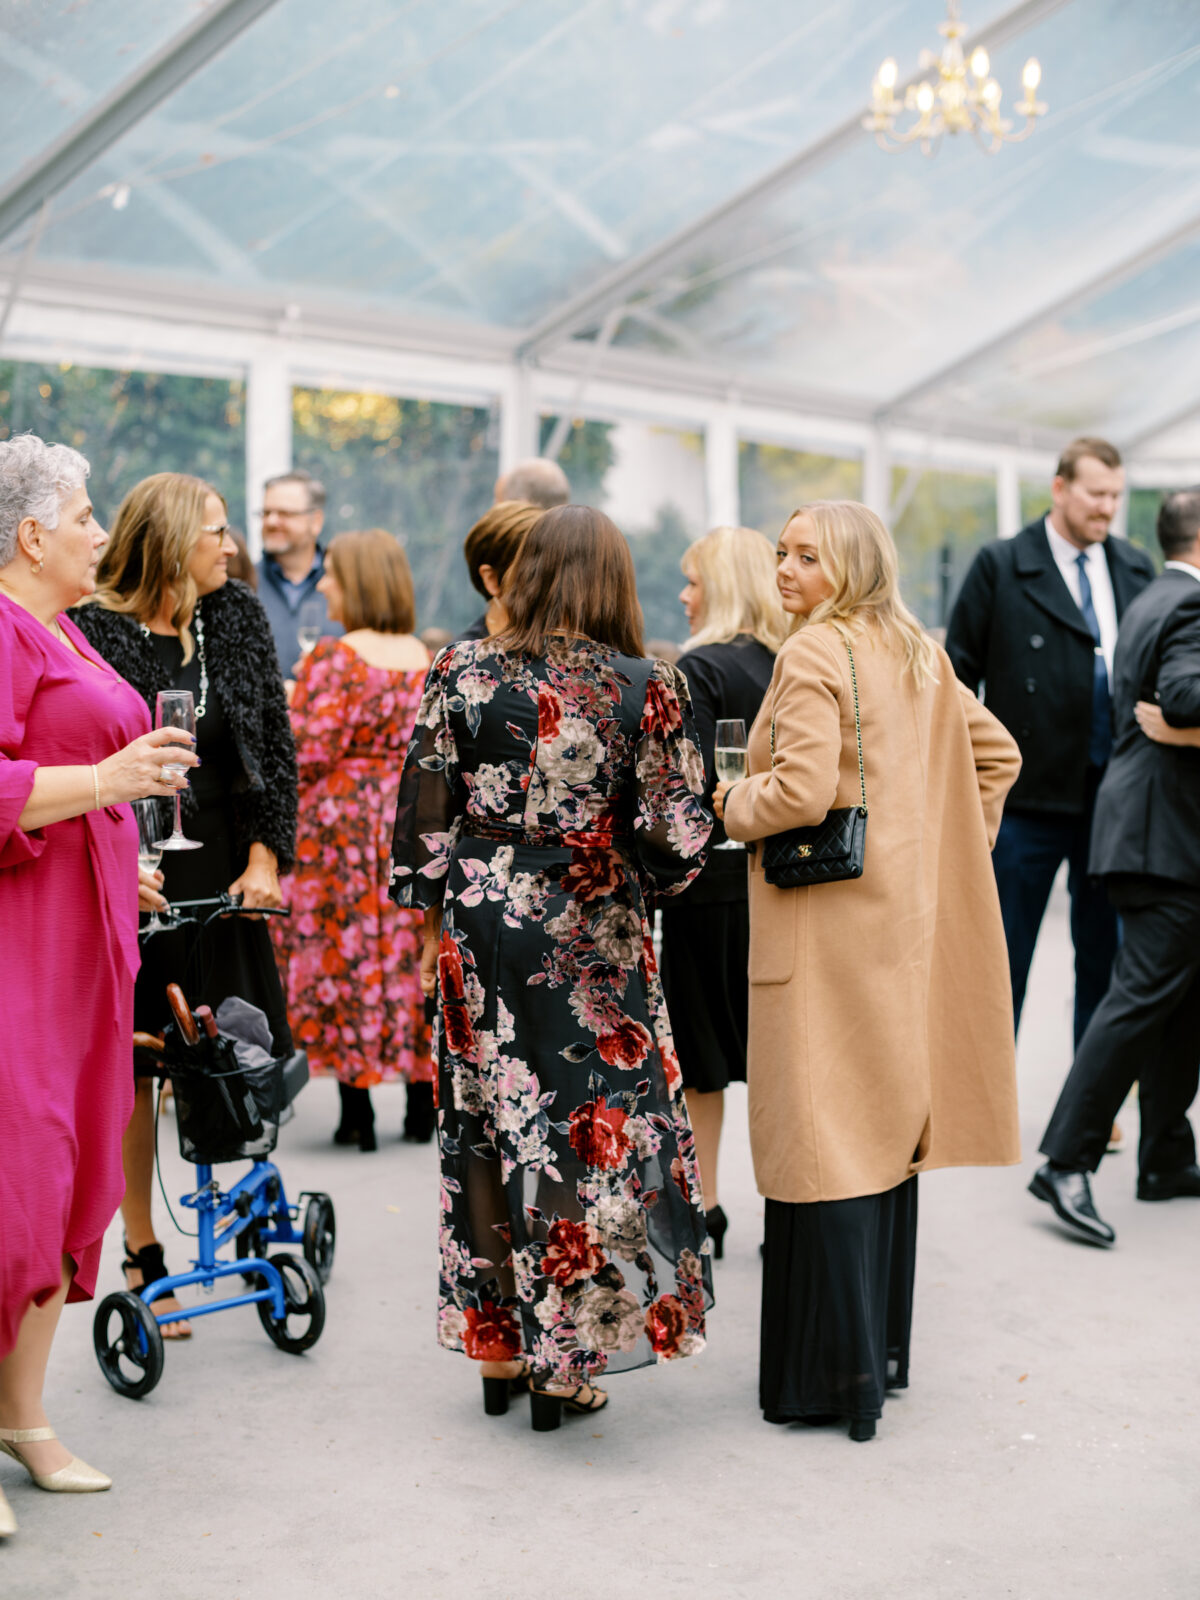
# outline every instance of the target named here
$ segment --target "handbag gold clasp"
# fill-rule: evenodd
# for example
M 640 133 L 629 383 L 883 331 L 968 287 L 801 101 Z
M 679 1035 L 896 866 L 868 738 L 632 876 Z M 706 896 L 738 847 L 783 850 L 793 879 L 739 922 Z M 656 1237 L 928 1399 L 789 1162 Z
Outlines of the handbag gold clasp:
M 812 854 L 812 846 L 806 843 L 796 846 L 796 853 L 799 858 L 805 858 Z

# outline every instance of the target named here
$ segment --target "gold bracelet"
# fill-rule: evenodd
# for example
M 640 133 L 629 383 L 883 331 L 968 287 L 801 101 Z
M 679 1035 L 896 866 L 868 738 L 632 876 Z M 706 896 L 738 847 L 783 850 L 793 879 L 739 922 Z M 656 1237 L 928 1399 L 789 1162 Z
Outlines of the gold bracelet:
M 98 766 L 94 765 L 91 768 L 93 780 L 95 803 L 94 809 L 101 809 L 100 790 L 98 772 Z

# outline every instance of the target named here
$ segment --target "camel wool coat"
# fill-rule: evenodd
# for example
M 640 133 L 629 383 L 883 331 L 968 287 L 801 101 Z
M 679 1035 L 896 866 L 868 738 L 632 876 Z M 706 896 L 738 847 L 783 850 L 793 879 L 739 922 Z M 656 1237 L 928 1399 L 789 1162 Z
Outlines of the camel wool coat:
M 868 811 L 863 875 L 858 879 L 784 891 L 766 883 L 758 850 L 750 854 L 749 1118 L 757 1184 L 763 1196 L 792 1204 L 836 1200 L 888 1191 L 916 1173 L 944 1166 L 1013 1164 L 1019 1159 L 1012 1006 L 1005 940 L 990 856 L 1006 794 L 1021 769 L 1017 746 L 999 721 L 960 683 L 944 651 L 937 649 L 936 678 L 918 689 L 899 652 L 873 623 L 850 632 L 857 673 Z M 770 689 L 749 737 L 748 775 L 726 794 L 725 824 L 729 837 L 748 842 L 822 821 L 829 810 L 859 803 L 859 777 L 849 662 L 843 638 L 833 624 L 814 624 L 793 633 L 778 654 Z M 774 767 L 769 750 L 772 712 L 776 723 Z

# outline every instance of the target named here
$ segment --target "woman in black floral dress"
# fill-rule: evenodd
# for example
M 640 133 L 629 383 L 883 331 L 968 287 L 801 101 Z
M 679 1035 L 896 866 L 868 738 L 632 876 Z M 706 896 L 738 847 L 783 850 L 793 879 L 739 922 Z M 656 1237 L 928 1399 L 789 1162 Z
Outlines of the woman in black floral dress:
M 711 825 L 684 679 L 667 663 L 644 660 L 632 562 L 624 537 L 600 512 L 565 506 L 546 513 L 530 531 L 505 586 L 510 627 L 495 639 L 453 644 L 432 666 L 402 778 L 394 842 L 393 898 L 426 910 L 425 977 L 438 996 L 437 1042 L 442 1203 L 439 1341 L 482 1362 L 490 1409 L 503 1409 L 509 1380 L 533 1375 L 534 1427 L 556 1427 L 562 1407 L 598 1410 L 605 1397 L 589 1381 L 601 1374 L 695 1353 L 702 1347 L 711 1280 L 693 1141 L 649 933 L 647 897 L 679 891 L 698 874 Z

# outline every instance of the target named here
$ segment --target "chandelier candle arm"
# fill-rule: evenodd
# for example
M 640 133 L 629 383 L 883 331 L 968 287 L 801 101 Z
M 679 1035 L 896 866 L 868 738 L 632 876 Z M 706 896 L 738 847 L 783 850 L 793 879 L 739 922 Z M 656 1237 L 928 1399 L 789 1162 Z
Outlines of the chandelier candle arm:
M 1038 117 L 1046 115 L 1048 107 L 1036 98 L 1042 75 L 1040 63 L 1031 56 L 1022 70 L 1023 98 L 1014 105 L 1014 112 L 1026 120 L 1019 130 L 999 112 L 1004 91 L 992 75 L 989 52 L 980 45 L 966 60 L 962 42 L 968 30 L 961 19 L 958 0 L 947 0 L 948 16 L 938 29 L 945 41 L 939 53 L 923 52 L 922 63 L 937 67 L 937 83 L 926 80 L 906 86 L 903 102 L 895 94 L 899 75 L 897 62 L 892 56 L 883 61 L 872 84 L 872 110 L 863 120 L 863 127 L 874 134 L 882 149 L 899 149 L 918 142 L 923 152 L 931 155 L 944 135 L 971 132 L 990 154 L 1007 144 L 1021 142 L 1033 132 Z M 913 113 L 913 120 L 902 129 L 897 122 L 904 112 Z

